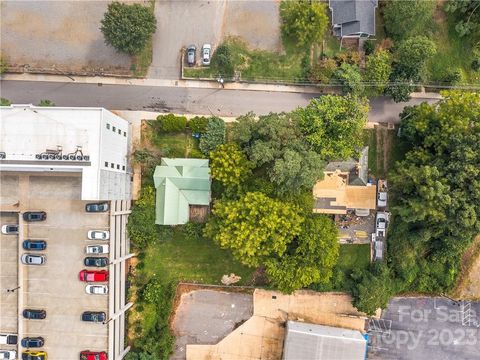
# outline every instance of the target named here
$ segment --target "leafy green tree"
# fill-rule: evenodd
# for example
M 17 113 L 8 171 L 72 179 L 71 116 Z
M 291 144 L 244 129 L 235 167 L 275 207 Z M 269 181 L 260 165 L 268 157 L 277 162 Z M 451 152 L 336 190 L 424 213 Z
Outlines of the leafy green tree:
M 215 203 L 212 212 L 214 216 L 210 217 L 205 229 L 205 236 L 211 238 L 223 248 L 229 248 L 237 260 L 248 266 L 258 266 L 263 263 L 265 259 L 274 255 L 281 256 L 286 252 L 287 246 L 300 232 L 303 219 L 297 207 L 268 197 L 262 193 L 256 192 L 248 192 L 238 200 L 222 200 Z
M 211 67 L 220 75 L 226 78 L 232 78 L 234 74 L 235 66 L 233 55 L 231 48 L 228 42 L 224 42 L 219 45 L 215 51 L 212 56 L 211 63 Z
M 138 248 L 141 248 L 150 243 L 155 242 L 158 238 L 158 232 L 155 223 L 155 190 L 152 186 L 142 187 L 141 197 L 136 201 L 129 218 L 127 226 L 128 233 L 133 245 Z
M 334 73 L 337 68 L 337 64 L 335 60 L 331 58 L 325 58 L 314 64 L 311 68 L 309 73 L 309 77 L 310 81 L 315 82 L 319 82 L 325 84 L 329 84 Z
M 156 121 L 152 125 L 159 131 L 165 133 L 177 133 L 184 132 L 187 124 L 187 120 L 185 116 L 177 116 L 171 113 L 164 115 L 158 115 Z
M 292 42 L 300 48 L 305 48 L 316 42 L 319 42 L 323 37 L 328 26 L 329 21 L 327 13 L 328 8 L 326 4 L 316 0 L 310 1 L 305 0 L 289 1 L 282 0 L 280 4 L 281 31 L 284 42 Z
M 392 72 L 392 59 L 391 55 L 387 50 L 380 49 L 367 56 L 364 77 L 364 79 L 367 84 L 367 91 L 369 95 L 378 95 L 382 94 L 386 86 L 389 81 L 390 76 Z
M 425 66 L 428 60 L 432 58 L 436 53 L 436 44 L 425 36 L 414 36 L 400 43 L 396 52 L 397 61 L 407 76 L 414 77 L 418 74 L 422 75 L 425 70 Z
M 355 65 L 351 65 L 347 63 L 343 63 L 334 71 L 333 77 L 336 83 L 341 85 L 342 93 L 345 94 L 350 94 L 359 95 L 364 92 L 364 87 L 362 81 L 362 77 L 359 68 Z
M 207 117 L 201 116 L 196 116 L 194 117 L 188 121 L 188 126 L 192 133 L 197 133 L 202 134 L 206 132 L 206 130 L 208 123 L 209 119 Z
M 39 102 L 38 106 L 43 107 L 54 107 L 55 105 L 56 104 L 52 101 L 47 99 L 44 99 Z
M 453 14 L 457 21 L 455 28 L 460 37 L 470 37 L 473 41 L 480 40 L 480 0 L 464 0 L 460 1 L 452 0 L 448 0 L 444 9 L 448 12 Z
M 358 310 L 373 316 L 378 308 L 386 308 L 390 299 L 395 292 L 390 271 L 386 264 L 382 263 L 372 263 L 370 270 L 365 270 L 357 271 L 352 274 L 353 281 L 353 288 L 351 289 L 353 300 L 353 304 Z
M 322 170 L 324 165 L 323 159 L 311 150 L 311 146 L 307 143 L 298 126 L 295 114 L 289 113 L 276 114 L 272 113 L 268 115 L 259 117 L 258 121 L 255 120 L 254 114 L 250 113 L 238 118 L 233 128 L 233 138 L 243 149 L 252 163 L 262 175 L 266 172 L 269 179 L 277 185 L 276 192 L 280 194 L 292 193 L 296 194 L 307 188 L 311 189 L 314 184 L 323 174 Z
M 7 60 L 2 56 L 0 56 L 0 74 L 1 74 L 5 73 L 8 69 L 8 65 L 9 67 Z
M 384 18 L 387 34 L 395 40 L 400 40 L 405 39 L 408 37 L 426 33 L 429 24 L 433 22 L 433 15 L 435 8 L 435 1 L 417 0 L 410 0 L 408 1 L 387 1 L 384 10 Z
M 217 146 L 216 149 L 210 152 L 210 165 L 212 178 L 219 181 L 228 189 L 238 190 L 242 184 L 251 174 L 251 170 L 252 166 L 237 144 L 233 143 L 228 143 Z
M 0 97 L 0 106 L 9 106 L 11 105 L 11 101 L 7 99 L 2 97 L 1 99 Z
M 101 23 L 101 30 L 104 35 L 106 43 L 111 45 L 119 51 L 132 55 L 137 54 L 143 50 L 147 43 L 151 38 L 156 29 L 156 20 L 152 7 L 146 7 L 139 4 L 127 4 L 116 2 L 110 3 Z
M 208 156 L 210 152 L 214 150 L 217 146 L 225 142 L 226 134 L 226 126 L 224 121 L 220 118 L 214 116 L 209 119 L 205 132 L 201 137 L 199 147 L 203 154 Z
M 329 283 L 333 273 L 333 268 L 336 264 L 339 253 L 339 245 L 337 237 L 337 229 L 332 220 L 325 216 L 314 216 L 307 219 L 306 220 L 299 236 L 294 239 L 288 246 L 287 252 L 282 257 L 273 257 L 266 260 L 265 264 L 268 277 L 282 292 L 290 293 L 294 291 L 305 287 L 313 283 Z
M 385 94 L 391 96 L 395 102 L 404 102 L 409 101 L 411 97 L 410 94 L 415 90 L 412 84 L 414 81 L 401 72 L 396 66 L 390 76 L 389 84 L 385 87 Z
M 343 160 L 355 155 L 356 151 L 362 146 L 362 131 L 367 121 L 368 107 L 366 99 L 360 98 L 353 96 L 343 96 L 325 95 L 311 101 L 307 107 L 296 111 L 300 128 L 306 139 L 321 156 L 328 161 L 333 160 Z

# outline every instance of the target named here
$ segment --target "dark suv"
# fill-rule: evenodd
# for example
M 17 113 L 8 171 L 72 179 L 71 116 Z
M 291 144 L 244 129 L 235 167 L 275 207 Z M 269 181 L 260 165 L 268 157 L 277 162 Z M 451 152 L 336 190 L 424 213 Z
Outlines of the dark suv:
M 47 216 L 46 212 L 42 211 L 38 211 L 40 212 L 25 212 L 23 215 L 23 220 L 29 222 L 42 221 L 46 220 Z
M 109 210 L 109 206 L 108 203 L 87 203 L 85 207 L 86 212 L 106 212 Z
M 21 340 L 21 343 L 22 347 L 27 348 L 43 347 L 44 345 L 44 338 L 42 337 L 26 337 Z
M 46 312 L 47 311 L 43 310 L 25 309 L 23 312 L 23 317 L 27 319 L 45 319 L 46 317 Z
M 44 250 L 47 248 L 47 244 L 46 241 L 42 240 L 34 240 L 26 239 L 28 240 L 23 241 L 22 245 L 24 250 L 35 250 L 39 251 Z
M 110 260 L 106 257 L 86 257 L 84 260 L 84 262 L 85 266 L 96 267 L 104 267 L 108 265 L 109 261 Z
M 104 322 L 106 319 L 106 313 L 104 312 L 99 312 L 87 311 L 82 313 L 82 321 L 89 322 Z

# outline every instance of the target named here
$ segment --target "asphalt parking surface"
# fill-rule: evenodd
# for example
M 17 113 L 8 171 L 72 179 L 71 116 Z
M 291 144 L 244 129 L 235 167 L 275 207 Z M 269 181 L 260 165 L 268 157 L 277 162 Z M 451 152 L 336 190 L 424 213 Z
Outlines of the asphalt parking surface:
M 388 307 L 384 312 L 379 328 L 386 330 L 391 327 L 390 333 L 376 334 L 371 335 L 372 343 L 369 349 L 369 359 L 421 360 L 467 360 L 480 359 L 480 345 L 479 326 L 480 302 L 457 303 L 445 298 L 393 298 Z

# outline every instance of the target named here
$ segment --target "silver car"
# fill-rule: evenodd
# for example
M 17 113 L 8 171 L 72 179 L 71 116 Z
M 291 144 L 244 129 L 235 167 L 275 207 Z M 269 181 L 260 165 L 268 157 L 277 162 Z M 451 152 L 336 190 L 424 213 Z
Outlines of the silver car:
M 209 44 L 204 44 L 202 48 L 202 64 L 207 66 L 210 65 L 211 53 L 211 45 Z
M 190 66 L 194 66 L 196 62 L 196 46 L 194 45 L 190 45 L 187 49 L 187 64 Z
M 109 245 L 104 245 L 98 244 L 96 245 L 88 245 L 86 248 L 86 253 L 89 254 L 105 254 L 109 252 Z
M 92 285 L 90 284 L 86 286 L 85 290 L 87 294 L 102 295 L 108 294 L 108 286 L 106 285 Z
M 89 230 L 87 234 L 88 239 L 93 240 L 108 240 L 110 237 L 109 231 L 105 230 Z
M 46 260 L 46 257 L 43 255 L 23 254 L 21 258 L 22 263 L 26 265 L 41 265 L 45 264 Z

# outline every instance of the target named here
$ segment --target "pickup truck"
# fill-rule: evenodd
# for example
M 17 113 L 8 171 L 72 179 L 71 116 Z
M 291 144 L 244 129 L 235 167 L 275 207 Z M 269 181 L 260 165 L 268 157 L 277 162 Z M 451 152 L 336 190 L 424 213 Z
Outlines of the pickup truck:
M 9 334 L 0 334 L 0 345 L 16 345 L 18 340 L 18 339 L 17 335 Z

